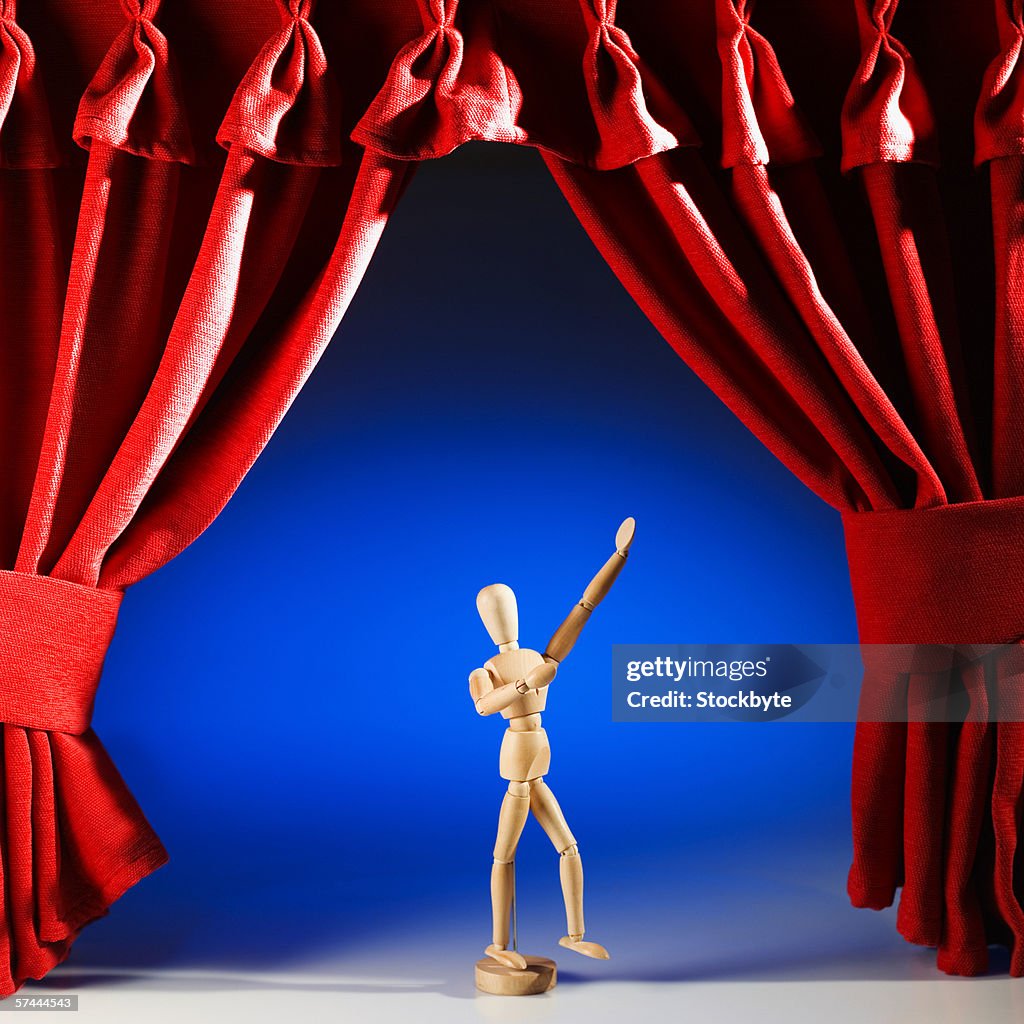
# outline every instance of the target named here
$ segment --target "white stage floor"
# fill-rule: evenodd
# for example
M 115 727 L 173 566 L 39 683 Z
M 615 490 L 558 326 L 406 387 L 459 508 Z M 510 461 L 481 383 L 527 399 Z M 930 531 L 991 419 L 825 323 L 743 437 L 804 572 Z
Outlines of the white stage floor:
M 412 903 L 399 899 L 383 903 L 380 916 L 314 951 L 278 957 L 263 955 L 257 968 L 201 960 L 195 950 L 217 948 L 216 942 L 179 943 L 169 965 L 131 967 L 133 934 L 146 910 L 146 887 L 126 896 L 124 910 L 88 928 L 70 960 L 43 982 L 27 985 L 22 994 L 78 993 L 80 1008 L 76 1015 L 47 1013 L 29 1018 L 110 1024 L 117 1022 L 375 1022 L 455 1024 L 492 1021 L 632 1024 L 640 1021 L 787 1024 L 802 1022 L 932 1024 L 1024 1020 L 1024 979 L 1007 978 L 1005 953 L 993 951 L 994 975 L 975 979 L 949 978 L 935 971 L 933 951 L 910 946 L 894 932 L 894 910 L 878 914 L 849 908 L 842 890 L 841 849 L 759 852 L 757 871 L 750 868 L 751 851 L 735 851 L 731 864 L 711 848 L 665 868 L 661 896 L 653 897 L 649 878 L 639 899 L 600 891 L 612 878 L 611 866 L 596 864 L 591 919 L 592 937 L 608 944 L 614 958 L 609 962 L 589 961 L 559 949 L 555 879 L 542 897 L 537 880 L 528 877 L 520 902 L 520 945 L 524 952 L 555 957 L 559 965 L 560 983 L 550 994 L 514 999 L 478 994 L 473 987 L 473 964 L 486 937 L 486 909 L 475 892 L 468 900 L 460 890 Z M 265 953 L 275 949 L 275 924 L 269 920 L 259 939 Z M 227 919 L 195 918 L 199 929 L 223 929 Z M 620 865 L 618 886 L 629 885 L 631 870 Z M 231 935 L 224 932 L 223 950 L 231 949 Z

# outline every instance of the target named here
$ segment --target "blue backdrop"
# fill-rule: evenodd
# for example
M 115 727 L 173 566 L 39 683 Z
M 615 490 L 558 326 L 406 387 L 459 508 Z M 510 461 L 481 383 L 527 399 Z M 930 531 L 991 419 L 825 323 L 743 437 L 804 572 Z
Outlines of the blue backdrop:
M 334 343 L 272 442 L 221 517 L 186 553 L 127 595 L 93 724 L 171 853 L 173 862 L 116 905 L 110 918 L 83 935 L 76 955 L 93 963 L 279 963 L 326 948 L 362 947 L 395 926 L 426 943 L 444 916 L 465 911 L 467 933 L 482 945 L 489 931 L 486 889 L 495 820 L 504 784 L 496 775 L 501 723 L 477 718 L 466 677 L 494 651 L 473 607 L 480 586 L 502 580 L 518 593 L 522 644 L 541 648 L 609 553 L 619 520 L 635 515 L 638 535 L 626 570 L 558 675 L 544 720 L 555 750 L 550 780 L 580 840 L 587 868 L 593 937 L 615 945 L 598 921 L 623 901 L 658 907 L 659 878 L 702 848 L 710 859 L 729 851 L 754 871 L 766 851 L 835 844 L 835 888 L 844 882 L 852 726 L 611 724 L 610 656 L 612 642 L 736 641 L 849 642 L 855 629 L 838 516 L 792 477 L 703 386 L 648 324 L 593 248 L 532 150 L 474 144 L 422 169 L 411 184 Z M 520 860 L 522 894 L 557 926 L 557 866 L 539 828 L 529 827 Z

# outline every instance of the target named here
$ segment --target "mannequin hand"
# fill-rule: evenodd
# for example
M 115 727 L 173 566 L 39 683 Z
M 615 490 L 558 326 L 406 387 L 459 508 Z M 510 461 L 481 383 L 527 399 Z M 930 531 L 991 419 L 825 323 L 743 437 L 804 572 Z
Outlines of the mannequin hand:
M 615 543 L 617 552 L 624 557 L 628 554 L 631 545 L 635 534 L 635 521 L 633 517 L 629 517 L 622 522 L 616 534 Z
M 557 671 L 557 667 L 554 663 L 546 662 L 531 670 L 525 677 L 525 683 L 528 689 L 534 690 L 546 686 L 552 682 L 555 677 Z

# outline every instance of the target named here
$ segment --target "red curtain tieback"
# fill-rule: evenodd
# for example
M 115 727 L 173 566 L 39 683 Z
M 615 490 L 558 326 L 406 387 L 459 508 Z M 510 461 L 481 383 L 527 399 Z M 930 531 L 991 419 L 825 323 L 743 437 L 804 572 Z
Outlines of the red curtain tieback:
M 89 728 L 94 699 L 106 652 L 114 632 L 123 592 L 88 587 L 44 576 L 0 570 L 0 722 L 53 732 L 80 734 Z
M 842 516 L 861 643 L 898 644 L 1007 644 L 1024 637 L 1024 496 L 1005 499 L 955 504 L 926 509 L 877 512 L 848 512 Z

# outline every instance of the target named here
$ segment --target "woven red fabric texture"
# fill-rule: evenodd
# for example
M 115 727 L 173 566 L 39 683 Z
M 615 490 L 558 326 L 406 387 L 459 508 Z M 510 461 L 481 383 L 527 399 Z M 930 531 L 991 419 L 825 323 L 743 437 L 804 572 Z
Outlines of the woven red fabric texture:
M 5 666 L 0 694 L 0 721 L 32 729 L 80 734 L 88 729 L 104 660 L 115 627 L 122 594 L 37 575 L 0 571 L 0 661 Z
M 78 144 L 88 149 L 94 137 L 137 156 L 191 163 L 194 157 L 177 70 L 173 62 L 168 41 L 152 20 L 158 15 L 161 0 L 122 0 L 127 23 L 121 33 L 116 37 L 84 94 L 78 110 L 73 133 Z
M 477 139 L 535 146 L 608 263 L 673 348 L 800 479 L 844 514 L 862 637 L 921 642 L 1015 640 L 1024 635 L 1015 589 L 1021 533 L 1015 502 L 1024 494 L 1024 144 L 1019 68 L 1023 26 L 1019 0 L 952 0 L 924 11 L 889 0 L 619 4 L 611 0 L 389 0 L 336 4 L 306 0 L 0 0 L 0 414 L 0 598 L 9 615 L 0 625 L 3 761 L 0 842 L 0 996 L 66 957 L 78 930 L 167 857 L 87 721 L 119 593 L 178 554 L 211 523 L 261 451 L 336 330 L 415 164 Z M 963 725 L 864 723 L 858 727 L 853 766 L 853 902 L 881 908 L 902 888 L 898 926 L 907 939 L 939 946 L 939 967 L 968 975 L 985 969 L 989 942 L 1008 943 L 1013 974 L 1024 974 L 1024 913 L 1015 865 L 1024 764 L 1022 727 L 987 721 L 985 681 L 965 670 L 972 719 Z M 28 640 L 34 604 L 44 587 L 63 594 L 36 623 L 45 642 Z M 1009 658 L 998 667 L 1001 700 L 1013 701 L 1019 672 Z
M 901 510 L 872 513 L 847 513 L 843 519 L 861 642 L 868 644 L 1004 644 L 1020 640 L 1024 609 L 1024 594 L 1007 593 L 1003 581 L 1024 572 L 1024 497 L 960 503 L 917 510 Z M 899 587 L 901 601 L 892 600 L 893 587 Z
M 0 117 L 5 129 L 0 135 L 0 168 L 54 167 L 61 162 L 53 134 L 48 107 L 34 49 L 30 40 L 14 19 L 15 13 L 15 0 L 1 0 L 0 5 Z
M 627 34 L 615 23 L 616 0 L 578 0 L 551 5 L 525 4 L 512 15 L 504 4 L 459 4 L 459 0 L 418 0 L 423 31 L 399 50 L 382 87 L 352 133 L 355 141 L 389 155 L 409 160 L 440 157 L 472 139 L 532 145 L 572 160 L 603 168 L 617 167 L 678 146 L 700 143 L 689 119 L 636 53 Z

